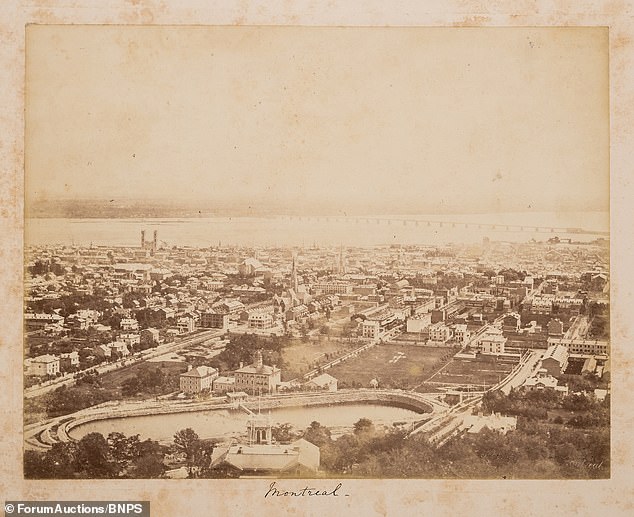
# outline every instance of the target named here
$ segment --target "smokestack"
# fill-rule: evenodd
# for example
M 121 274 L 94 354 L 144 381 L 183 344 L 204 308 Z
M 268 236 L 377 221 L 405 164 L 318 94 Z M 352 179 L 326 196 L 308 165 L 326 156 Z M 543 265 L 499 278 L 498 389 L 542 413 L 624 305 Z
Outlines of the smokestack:
M 153 251 L 156 251 L 157 249 L 157 230 L 154 230 L 153 237 Z
M 141 248 L 144 249 L 145 247 L 145 230 L 141 230 Z
M 256 354 L 256 367 L 258 368 L 262 368 L 263 364 L 263 361 L 262 354 L 261 350 L 258 350 Z

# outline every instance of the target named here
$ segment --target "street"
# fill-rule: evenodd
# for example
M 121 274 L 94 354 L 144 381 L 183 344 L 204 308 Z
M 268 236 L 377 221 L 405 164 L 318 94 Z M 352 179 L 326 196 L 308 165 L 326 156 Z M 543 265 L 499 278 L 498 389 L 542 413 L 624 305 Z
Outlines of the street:
M 24 396 L 28 399 L 42 395 L 58 388 L 63 385 L 70 386 L 74 385 L 76 376 L 87 371 L 94 371 L 99 374 L 102 374 L 143 362 L 153 358 L 173 352 L 189 346 L 195 345 L 210 339 L 224 335 L 224 330 L 217 329 L 203 331 L 174 342 L 163 344 L 155 348 L 144 350 L 140 355 L 121 360 L 113 363 L 104 364 L 58 378 L 38 386 L 25 389 Z

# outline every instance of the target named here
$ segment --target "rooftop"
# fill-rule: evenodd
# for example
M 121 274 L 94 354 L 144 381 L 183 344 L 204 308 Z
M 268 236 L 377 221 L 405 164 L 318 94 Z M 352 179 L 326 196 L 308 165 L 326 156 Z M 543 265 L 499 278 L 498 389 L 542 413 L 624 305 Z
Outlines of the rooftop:
M 182 377 L 201 378 L 210 376 L 218 372 L 215 368 L 206 366 L 199 366 L 188 371 L 180 375 Z
M 249 365 L 238 369 L 234 372 L 239 373 L 246 373 L 259 374 L 270 375 L 280 371 L 280 369 L 276 367 L 265 365 L 259 366 L 253 365 Z

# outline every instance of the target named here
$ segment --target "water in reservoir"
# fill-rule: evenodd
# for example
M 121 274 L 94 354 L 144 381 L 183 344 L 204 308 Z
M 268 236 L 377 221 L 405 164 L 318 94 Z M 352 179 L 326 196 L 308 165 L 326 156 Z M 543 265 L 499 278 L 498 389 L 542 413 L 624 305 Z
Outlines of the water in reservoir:
M 171 441 L 176 431 L 190 427 L 202 438 L 218 438 L 245 434 L 249 416 L 243 411 L 215 410 L 203 411 L 141 416 L 94 421 L 74 428 L 69 432 L 72 438 L 79 439 L 90 432 L 98 432 L 105 436 L 112 432 L 121 432 L 127 436 L 139 434 L 141 439 L 151 439 L 159 441 Z M 305 430 L 313 420 L 327 427 L 353 427 L 354 423 L 362 418 L 367 418 L 376 423 L 388 424 L 401 421 L 422 415 L 408 409 L 371 404 L 339 404 L 332 406 L 315 406 L 271 409 L 270 416 L 272 425 L 289 423 L 297 430 Z M 261 411 L 268 415 L 268 410 Z

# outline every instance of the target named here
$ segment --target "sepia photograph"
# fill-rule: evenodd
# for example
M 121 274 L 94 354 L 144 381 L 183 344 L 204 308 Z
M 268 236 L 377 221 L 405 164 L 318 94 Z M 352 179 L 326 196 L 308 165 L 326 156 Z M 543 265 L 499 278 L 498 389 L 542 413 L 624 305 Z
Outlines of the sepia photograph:
M 25 29 L 23 452 L 25 480 L 157 479 L 178 480 L 266 478 L 270 497 L 299 479 L 315 479 L 335 497 L 345 479 L 490 480 L 606 480 L 611 478 L 610 133 L 609 32 L 607 27 L 396 27 L 30 24 Z

